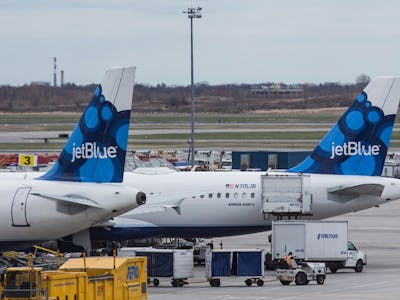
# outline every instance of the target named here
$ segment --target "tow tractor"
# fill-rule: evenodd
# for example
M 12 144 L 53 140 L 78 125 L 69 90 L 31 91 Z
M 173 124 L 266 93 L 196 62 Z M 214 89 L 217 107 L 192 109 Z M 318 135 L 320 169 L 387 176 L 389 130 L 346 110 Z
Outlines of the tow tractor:
M 288 269 L 276 269 L 276 275 L 277 279 L 284 285 L 288 285 L 294 281 L 296 285 L 307 285 L 311 281 L 316 281 L 320 285 L 324 284 L 326 276 L 326 270 L 325 263 L 317 263 L 305 262 L 298 265 L 294 259 L 291 259 L 292 267 Z

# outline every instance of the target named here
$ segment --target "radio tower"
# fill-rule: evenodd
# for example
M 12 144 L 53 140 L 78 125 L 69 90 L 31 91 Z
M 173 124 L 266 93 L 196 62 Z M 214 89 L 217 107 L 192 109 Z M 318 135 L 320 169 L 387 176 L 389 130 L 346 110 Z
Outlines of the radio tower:
M 54 57 L 54 66 L 53 81 L 53 86 L 56 87 L 57 87 L 57 82 L 56 67 L 56 57 Z

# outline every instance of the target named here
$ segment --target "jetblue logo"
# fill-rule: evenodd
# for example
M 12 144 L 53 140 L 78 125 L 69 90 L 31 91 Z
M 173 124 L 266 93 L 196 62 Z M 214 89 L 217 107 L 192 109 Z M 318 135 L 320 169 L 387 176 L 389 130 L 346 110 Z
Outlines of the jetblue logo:
M 341 156 L 343 155 L 348 156 L 361 155 L 368 156 L 373 155 L 371 156 L 379 155 L 380 150 L 380 146 L 378 145 L 363 145 L 359 142 L 350 141 L 342 145 L 337 145 L 333 142 L 332 141 L 331 154 L 330 160 L 336 157 L 337 156 Z
M 317 240 L 324 239 L 338 239 L 338 234 L 336 233 L 318 233 Z
M 75 147 L 75 142 L 73 145 L 72 152 L 72 156 L 71 163 L 75 162 L 77 159 L 81 159 L 81 158 L 85 159 L 96 158 L 102 159 L 111 158 L 115 158 L 117 155 L 117 147 L 115 146 L 108 146 L 110 147 L 102 146 L 104 147 L 97 146 L 96 142 L 87 142 L 78 147 Z

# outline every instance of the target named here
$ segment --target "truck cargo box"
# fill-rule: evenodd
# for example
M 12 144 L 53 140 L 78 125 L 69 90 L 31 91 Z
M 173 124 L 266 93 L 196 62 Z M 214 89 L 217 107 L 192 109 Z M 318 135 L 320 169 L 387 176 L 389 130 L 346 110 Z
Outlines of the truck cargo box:
M 307 261 L 343 261 L 347 260 L 347 247 L 348 233 L 346 221 L 280 221 L 272 223 L 272 255 L 273 259 L 283 259 L 290 251 L 295 258 Z

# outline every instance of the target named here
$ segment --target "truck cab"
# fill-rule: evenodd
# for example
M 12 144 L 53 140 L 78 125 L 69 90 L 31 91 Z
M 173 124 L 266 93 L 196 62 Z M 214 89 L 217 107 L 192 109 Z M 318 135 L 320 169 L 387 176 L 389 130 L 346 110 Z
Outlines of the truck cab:
M 336 273 L 338 269 L 345 268 L 351 268 L 355 270 L 355 272 L 362 272 L 364 267 L 367 263 L 367 256 L 361 251 L 357 249 L 353 242 L 349 241 L 347 243 L 347 259 L 344 263 L 342 262 L 337 262 L 327 263 L 327 267 L 329 268 L 332 273 Z

